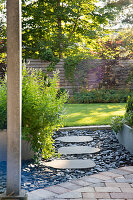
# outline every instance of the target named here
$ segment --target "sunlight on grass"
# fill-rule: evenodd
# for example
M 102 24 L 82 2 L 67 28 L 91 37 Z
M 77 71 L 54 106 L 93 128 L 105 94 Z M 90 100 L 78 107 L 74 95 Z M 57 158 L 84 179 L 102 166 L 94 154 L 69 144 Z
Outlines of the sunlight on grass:
M 95 125 L 110 124 L 113 116 L 118 116 L 118 115 L 122 116 L 124 114 L 125 110 L 125 104 L 123 103 L 114 103 L 112 104 L 67 104 L 65 105 L 66 111 L 67 116 L 65 122 L 65 126 L 76 126 L 91 125 Z

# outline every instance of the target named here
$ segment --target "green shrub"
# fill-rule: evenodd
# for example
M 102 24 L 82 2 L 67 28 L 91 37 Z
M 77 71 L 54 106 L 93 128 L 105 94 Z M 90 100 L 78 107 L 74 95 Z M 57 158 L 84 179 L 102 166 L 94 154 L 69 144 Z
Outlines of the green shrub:
M 117 132 L 121 131 L 122 128 L 124 123 L 125 123 L 125 121 L 123 117 L 124 116 L 116 116 L 112 118 L 111 126 L 112 128 L 115 132 L 115 133 L 119 133 Z
M 133 127 L 133 96 L 129 96 L 127 102 L 126 107 L 126 111 L 124 115 L 125 116 L 119 116 L 113 117 L 111 126 L 113 130 L 117 133 L 122 129 L 124 123 L 132 127 Z
M 39 157 L 41 154 L 44 159 L 49 158 L 56 153 L 54 151 L 53 142 L 54 142 L 52 138 L 54 130 L 59 128 L 63 123 L 63 105 L 67 100 L 68 94 L 64 92 L 60 94 L 59 98 L 57 98 L 58 90 L 58 77 L 57 73 L 54 74 L 54 78 L 46 78 L 42 71 L 28 70 L 24 67 L 23 69 L 22 90 L 22 137 L 26 140 L 31 143 L 32 148 L 34 151 L 36 156 Z M 1 93 L 3 92 L 3 97 L 1 98 L 1 102 L 0 107 L 1 105 L 0 111 L 1 113 L 5 105 L 5 111 L 6 109 L 6 105 L 4 101 L 6 97 L 3 91 L 6 87 L 6 80 L 0 88 L 4 88 L 0 90 Z M 0 113 L 0 125 L 2 119 L 4 125 L 6 122 L 6 117 Z
M 130 126 L 133 127 L 133 111 L 128 111 L 130 112 L 126 112 L 124 118 L 125 116 L 125 123 Z
M 7 127 L 7 80 L 5 75 L 5 80 L 0 80 L 1 84 L 0 85 L 0 129 L 6 129 Z
M 133 95 L 132 97 L 130 96 L 129 96 L 127 101 L 126 110 L 127 114 L 129 111 L 133 112 Z
M 87 91 L 82 91 L 78 93 L 74 93 L 73 98 L 72 96 L 72 101 L 70 97 L 69 103 L 70 102 L 71 103 L 122 103 L 127 102 L 127 100 L 128 96 L 132 94 L 133 96 L 133 91 L 125 90 L 113 90 L 97 89 L 93 89 L 95 90 Z
M 69 93 L 68 92 L 65 88 L 59 88 L 57 92 L 57 98 L 61 98 L 59 97 L 65 93 Z
M 125 117 L 126 122 L 129 126 L 133 127 L 133 95 L 132 97 L 130 96 L 129 95 L 126 107 L 126 112 L 124 117 Z

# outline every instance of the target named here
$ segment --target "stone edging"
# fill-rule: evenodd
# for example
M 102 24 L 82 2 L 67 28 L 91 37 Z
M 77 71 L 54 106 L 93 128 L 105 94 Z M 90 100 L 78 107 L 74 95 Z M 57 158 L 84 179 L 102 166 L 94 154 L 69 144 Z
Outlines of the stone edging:
M 106 130 L 104 129 L 109 130 L 111 130 L 111 126 L 109 125 L 96 125 L 94 126 L 86 126 L 72 127 L 64 127 L 59 129 L 59 130 L 63 131 L 72 130 L 76 130 L 74 129 L 79 130 Z

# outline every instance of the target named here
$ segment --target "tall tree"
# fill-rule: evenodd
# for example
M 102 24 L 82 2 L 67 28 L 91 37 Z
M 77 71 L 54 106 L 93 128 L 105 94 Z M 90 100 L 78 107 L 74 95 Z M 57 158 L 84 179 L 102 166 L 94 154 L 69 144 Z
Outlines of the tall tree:
M 98 0 L 80 0 L 22 0 L 23 12 L 23 58 L 33 57 L 37 58 L 39 57 L 45 60 L 54 60 L 54 55 L 60 58 L 70 51 L 70 49 L 79 48 L 78 44 L 88 43 L 98 35 L 102 36 L 102 32 L 107 24 L 117 16 L 118 12 L 123 12 L 122 16 L 126 16 L 126 14 L 123 10 L 127 9 L 133 5 L 132 0 Z M 121 16 L 121 20 L 128 19 Z M 0 2 L 5 2 L 5 0 L 0 0 Z
M 31 54 L 40 54 L 40 49 L 46 52 L 46 49 L 51 48 L 55 55 L 60 57 L 64 54 L 67 49 L 77 43 L 85 39 L 91 38 L 91 39 L 95 38 L 98 33 L 98 31 L 102 29 L 101 25 L 103 26 L 107 25 L 108 20 L 111 20 L 116 12 L 114 9 L 113 13 L 111 9 L 113 7 L 112 3 L 104 4 L 103 8 L 100 8 L 96 1 L 96 0 L 47 0 L 42 1 L 38 0 L 37 1 L 33 1 L 27 4 L 27 1 L 23 1 L 23 44 L 25 48 L 25 55 Z

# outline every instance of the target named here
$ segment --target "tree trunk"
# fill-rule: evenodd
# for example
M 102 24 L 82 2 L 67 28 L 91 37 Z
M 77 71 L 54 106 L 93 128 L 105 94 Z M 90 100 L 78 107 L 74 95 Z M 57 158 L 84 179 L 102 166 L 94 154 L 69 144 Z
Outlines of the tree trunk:
M 62 58 L 63 45 L 62 42 L 62 33 L 61 20 L 61 14 L 60 11 L 57 19 L 58 27 L 58 44 L 59 54 L 59 58 Z M 57 5 L 59 12 L 60 10 L 60 6 L 61 0 L 57 0 Z

